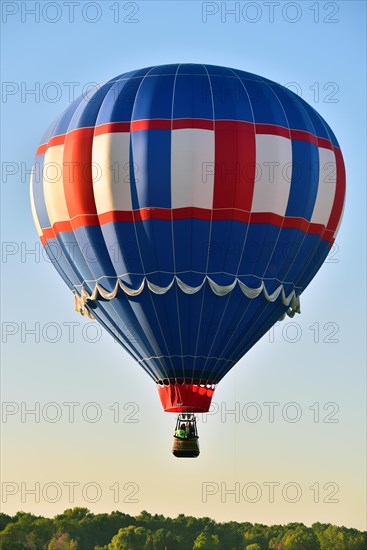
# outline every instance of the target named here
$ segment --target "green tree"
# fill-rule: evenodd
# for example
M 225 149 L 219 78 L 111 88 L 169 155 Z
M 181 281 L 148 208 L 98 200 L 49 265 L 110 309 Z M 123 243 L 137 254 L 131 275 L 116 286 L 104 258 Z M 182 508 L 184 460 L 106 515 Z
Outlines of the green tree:
M 266 539 L 268 542 L 269 549 L 282 550 L 282 545 L 281 541 L 284 535 L 286 530 L 285 526 L 279 525 L 274 525 L 269 527 L 268 527 L 265 532 Z
M 157 531 L 153 532 L 149 531 L 147 534 L 146 547 L 150 550 L 165 550 L 166 544 L 165 536 L 166 534 L 164 529 L 158 529 Z
M 136 516 L 136 522 L 138 523 L 147 524 L 145 525 L 151 524 L 154 518 L 154 516 L 153 516 L 145 510 L 143 510 L 140 514 Z
M 22 512 L 18 512 L 14 518 L 15 521 L 8 523 L 5 528 L 0 534 L 0 548 L 3 550 L 37 550 L 37 548 L 42 548 L 42 544 L 46 544 L 51 534 L 51 529 L 47 534 L 43 533 L 43 538 L 41 534 L 42 528 L 37 530 L 38 525 L 37 522 L 42 525 L 51 521 L 44 518 L 37 518 L 36 516 Z
M 52 538 L 47 547 L 47 550 L 77 550 L 78 546 L 76 541 L 71 539 L 67 533 L 58 533 Z
M 30 531 L 29 529 L 24 529 L 24 527 L 19 525 L 17 521 L 13 523 L 9 523 L 5 528 L 0 534 L 0 548 L 3 550 L 24 550 L 26 541 L 26 538 Z
M 193 550 L 219 550 L 220 546 L 219 539 L 218 535 L 210 533 L 206 528 L 197 537 L 194 542 Z
M 367 547 L 367 535 L 355 529 L 349 529 L 328 524 L 326 525 L 318 524 L 314 524 L 313 527 L 320 543 L 321 550 L 365 550 Z
M 243 550 L 244 547 L 243 542 L 243 528 L 241 524 L 234 522 L 227 522 L 229 523 L 215 524 L 214 529 L 215 533 L 219 536 L 220 546 L 221 550 Z
M 106 550 L 142 550 L 146 544 L 147 538 L 147 532 L 145 528 L 141 527 L 130 526 L 125 528 L 120 529 L 118 533 L 113 537 L 111 543 L 106 547 Z
M 64 519 L 80 521 L 85 518 L 90 518 L 94 517 L 94 515 L 88 508 L 80 507 L 75 507 L 71 509 L 66 509 L 62 514 L 55 516 L 55 519 L 60 519 L 60 520 Z
M 269 547 L 268 545 L 269 550 L 284 550 L 284 546 L 282 541 L 277 538 L 271 538 L 269 542 Z
M 367 534 L 354 529 L 350 529 L 329 524 L 315 523 L 311 529 L 300 523 L 267 526 L 260 524 L 230 522 L 218 523 L 207 517 L 196 518 L 179 514 L 175 519 L 144 511 L 135 517 L 116 511 L 109 514 L 93 514 L 87 508 L 77 507 L 65 511 L 51 519 L 38 516 L 21 511 L 12 517 L 5 514 L 0 514 L 0 550 L 74 550 L 78 548 L 82 550 L 102 549 L 107 550 L 290 550 L 367 550 Z
M 1 531 L 5 528 L 7 524 L 13 521 L 15 521 L 12 517 L 6 514 L 2 513 L 0 513 L 0 531 Z
M 248 545 L 257 543 L 260 547 L 263 550 L 268 548 L 268 541 L 266 537 L 267 532 L 268 528 L 266 525 L 254 523 L 253 525 L 249 524 L 244 524 L 245 530 L 244 528 L 245 549 Z
M 315 533 L 312 529 L 307 527 L 303 525 L 298 525 L 296 528 L 286 532 L 282 540 L 283 544 L 284 550 L 320 550 L 320 545 L 317 537 Z
M 183 538 L 175 535 L 170 531 L 166 531 L 163 527 L 154 531 L 148 531 L 147 534 L 146 546 L 146 550 L 160 550 L 173 549 L 180 548 L 180 544 L 183 542 Z

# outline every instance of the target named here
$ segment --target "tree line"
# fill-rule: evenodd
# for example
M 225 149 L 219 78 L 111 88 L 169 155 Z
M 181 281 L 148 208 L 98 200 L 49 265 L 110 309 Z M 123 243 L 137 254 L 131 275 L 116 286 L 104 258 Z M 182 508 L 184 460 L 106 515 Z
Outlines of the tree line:
M 20 511 L 13 516 L 0 513 L 0 549 L 5 550 L 269 550 L 367 550 L 367 533 L 330 524 L 316 523 L 309 527 L 301 523 L 290 523 L 286 525 L 267 525 L 233 522 L 220 523 L 206 517 L 197 518 L 180 514 L 174 519 L 157 514 L 153 515 L 145 511 L 134 517 L 118 511 L 107 514 L 94 514 L 86 508 L 77 507 L 72 509 L 68 509 L 53 518 L 47 518 Z

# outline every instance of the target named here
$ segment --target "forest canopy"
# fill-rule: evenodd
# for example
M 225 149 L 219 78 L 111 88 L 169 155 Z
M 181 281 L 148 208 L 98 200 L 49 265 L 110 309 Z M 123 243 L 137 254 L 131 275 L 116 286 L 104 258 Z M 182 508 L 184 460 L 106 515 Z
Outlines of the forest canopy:
M 329 524 L 315 523 L 310 528 L 301 523 L 292 523 L 285 525 L 268 525 L 235 522 L 219 523 L 207 517 L 197 518 L 180 514 L 174 519 L 157 514 L 153 515 L 145 511 L 134 517 L 119 511 L 110 513 L 94 514 L 86 508 L 77 507 L 72 509 L 68 509 L 53 518 L 42 517 L 20 511 L 13 517 L 0 512 L 0 549 L 6 550 L 202 550 L 365 550 L 367 546 L 367 533 L 352 529 Z

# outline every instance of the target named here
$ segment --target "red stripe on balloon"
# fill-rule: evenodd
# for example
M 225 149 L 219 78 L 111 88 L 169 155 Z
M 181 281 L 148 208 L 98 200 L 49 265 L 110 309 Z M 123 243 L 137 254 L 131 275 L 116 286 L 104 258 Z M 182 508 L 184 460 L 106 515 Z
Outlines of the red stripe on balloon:
M 220 208 L 236 208 L 248 211 L 251 209 L 254 187 L 256 166 L 255 139 L 254 125 L 249 123 L 244 122 L 235 124 L 231 121 L 215 121 L 215 161 L 213 209 Z
M 131 132 L 156 129 L 162 130 L 193 129 L 200 129 L 212 131 L 216 128 L 225 129 L 232 132 L 241 132 L 244 128 L 248 128 L 249 133 L 254 132 L 258 134 L 275 135 L 284 137 L 288 139 L 306 141 L 314 144 L 320 147 L 332 150 L 335 148 L 331 141 L 302 130 L 291 129 L 281 126 L 269 124 L 254 124 L 249 122 L 233 120 L 222 120 L 196 119 L 189 118 L 185 119 L 156 119 L 106 123 L 92 128 L 81 128 L 62 135 L 55 136 L 47 143 L 41 144 L 36 151 L 36 156 L 44 154 L 49 147 L 64 144 L 66 136 L 74 132 L 85 132 L 88 136 L 91 129 L 95 136 L 111 133 Z
M 210 221 L 211 217 L 211 210 L 195 207 L 184 207 L 180 208 L 172 209 L 172 219 L 174 220 L 191 219 L 189 218 L 199 219 L 203 220 Z
M 95 127 L 95 130 L 94 135 L 96 136 L 108 133 L 123 133 L 130 132 L 130 122 L 120 122 L 118 123 L 108 123 L 101 125 Z
M 43 237 L 47 239 L 53 239 L 60 233 L 64 233 L 72 231 L 80 227 L 98 226 L 102 226 L 109 223 L 124 222 L 135 222 L 155 219 L 171 221 L 171 220 L 196 219 L 210 221 L 211 219 L 216 221 L 229 220 L 253 224 L 269 224 L 279 227 L 297 229 L 302 231 L 307 234 L 315 234 L 320 235 L 322 239 L 330 242 L 333 238 L 335 229 L 325 228 L 322 224 L 311 223 L 303 218 L 289 217 L 283 217 L 277 214 L 267 212 L 261 213 L 257 212 L 253 213 L 244 210 L 233 208 L 223 208 L 211 210 L 193 207 L 187 207 L 185 208 L 170 209 L 158 208 L 145 208 L 133 211 L 114 211 L 108 212 L 98 215 L 78 215 L 70 221 L 57 222 L 50 228 L 43 229 Z M 42 243 L 45 244 L 43 240 L 41 236 Z
M 99 219 L 100 225 L 103 225 L 108 223 L 119 222 L 133 222 L 134 220 L 133 211 L 110 211 L 112 212 L 108 212 L 98 215 Z
M 131 121 L 131 132 L 137 131 L 146 130 L 171 130 L 172 123 L 171 119 L 160 119 L 162 120 L 154 119 L 150 119 L 148 120 L 143 120 Z
M 342 155 L 339 149 L 335 148 L 334 152 L 336 160 L 336 187 L 334 200 L 332 209 L 329 220 L 327 225 L 327 229 L 335 232 L 339 222 L 343 207 L 345 197 L 346 185 L 346 176 L 344 163 Z
M 292 140 L 296 140 L 308 142 L 313 144 L 318 147 L 318 137 L 313 134 L 306 131 L 297 130 L 291 129 L 290 132 L 291 138 Z
M 92 147 L 94 132 L 94 127 L 79 129 L 66 134 L 64 153 L 63 160 L 64 166 L 69 168 L 63 170 L 63 180 L 66 203 L 70 217 L 71 222 L 74 228 L 74 218 L 81 215 L 88 215 L 92 214 L 97 215 L 94 198 L 92 176 Z
M 339 149 L 335 146 L 334 146 L 332 142 L 324 138 L 318 137 L 317 138 L 318 142 L 318 146 L 321 148 L 325 148 L 333 151 Z
M 166 220 L 171 220 L 171 210 L 162 208 L 143 208 L 138 210 L 134 210 L 133 213 L 134 221 L 143 221 L 151 219 Z
M 40 156 L 44 154 L 46 154 L 45 153 L 49 146 L 48 143 L 44 143 L 46 144 L 42 144 L 37 148 L 36 152 L 36 156 Z
M 44 154 L 48 148 L 64 144 L 65 140 L 67 134 L 61 134 L 63 135 L 58 135 L 51 138 L 47 144 L 43 144 L 39 146 L 36 152 L 36 156 L 38 156 Z

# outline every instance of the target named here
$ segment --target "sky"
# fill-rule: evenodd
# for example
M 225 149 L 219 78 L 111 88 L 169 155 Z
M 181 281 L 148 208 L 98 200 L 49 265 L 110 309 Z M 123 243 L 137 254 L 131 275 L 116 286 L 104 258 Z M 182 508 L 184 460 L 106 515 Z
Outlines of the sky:
M 12 514 L 21 509 L 50 517 L 72 506 L 86 506 L 96 513 L 117 509 L 135 515 L 142 510 L 174 516 L 180 513 L 211 517 L 219 521 L 237 520 L 272 524 L 298 521 L 309 525 L 317 521 L 365 529 L 365 388 L 365 239 L 366 63 L 365 2 L 246 2 L 154 1 L 121 2 L 107 0 L 103 2 L 2 2 L 2 175 L 1 186 L 2 272 L 1 302 L 2 324 L 1 511 Z M 29 201 L 29 174 L 37 145 L 50 122 L 89 86 L 128 71 L 147 66 L 175 62 L 194 62 L 229 66 L 258 74 L 287 86 L 300 95 L 323 116 L 335 132 L 343 152 L 347 175 L 347 197 L 343 222 L 330 256 L 302 296 L 302 313 L 275 326 L 228 374 L 217 388 L 211 413 L 198 418 L 201 454 L 197 460 L 176 460 L 170 453 L 175 416 L 163 412 L 153 382 L 97 324 L 74 313 L 72 295 L 44 255 L 33 223 Z

